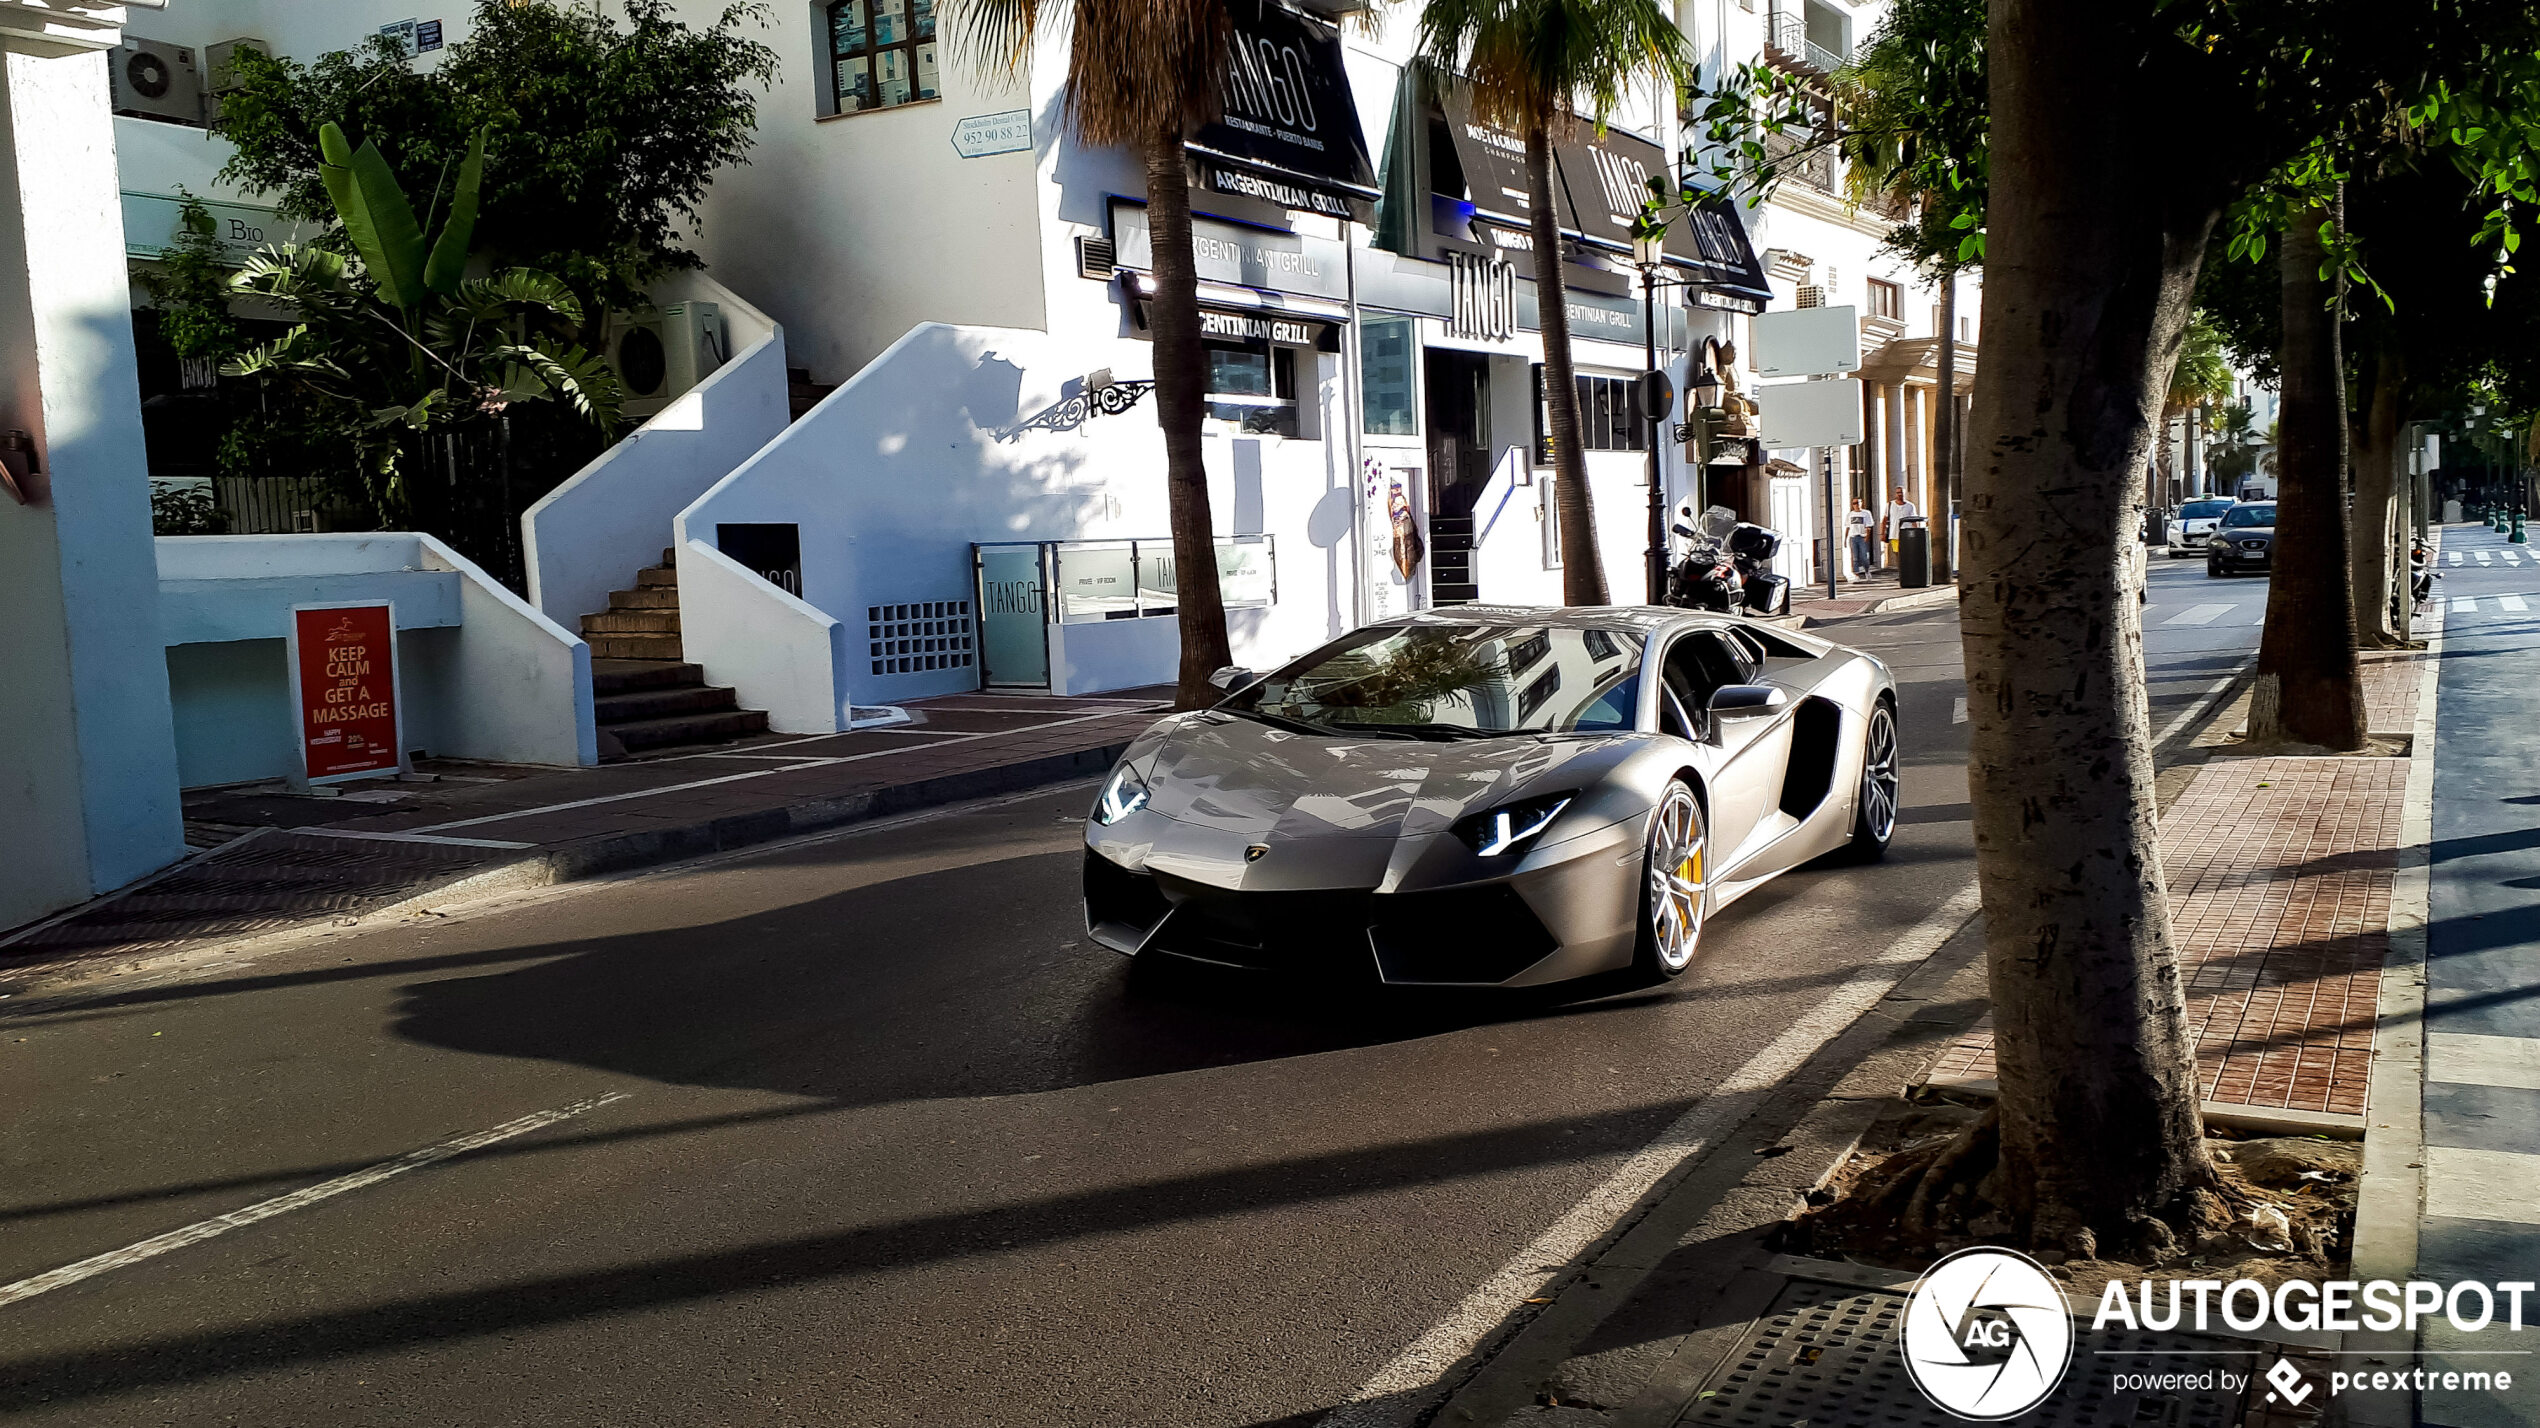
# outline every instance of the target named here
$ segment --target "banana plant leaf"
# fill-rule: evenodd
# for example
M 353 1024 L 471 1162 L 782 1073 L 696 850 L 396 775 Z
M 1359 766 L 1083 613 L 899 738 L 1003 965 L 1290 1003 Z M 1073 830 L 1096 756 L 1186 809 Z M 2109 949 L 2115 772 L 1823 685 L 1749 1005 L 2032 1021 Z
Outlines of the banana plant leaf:
M 348 235 L 376 283 L 381 297 L 396 308 L 411 309 L 424 296 L 425 239 L 407 200 L 379 148 L 367 139 L 357 150 L 350 146 L 339 126 L 330 122 L 321 126 L 319 135 L 322 155 L 320 175 Z
M 456 295 L 463 280 L 478 211 L 487 132 L 480 127 L 461 166 L 448 217 L 423 269 L 423 288 L 446 297 Z

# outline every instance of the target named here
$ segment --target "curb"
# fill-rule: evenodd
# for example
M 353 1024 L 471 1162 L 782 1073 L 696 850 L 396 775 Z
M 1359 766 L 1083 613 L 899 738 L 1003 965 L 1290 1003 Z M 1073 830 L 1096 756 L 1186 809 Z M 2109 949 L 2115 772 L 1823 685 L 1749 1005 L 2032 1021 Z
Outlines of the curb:
M 1959 597 L 1958 587 L 1953 583 L 1884 598 L 1872 602 L 1860 610 L 1837 615 L 1803 614 L 1795 617 L 1803 621 L 1803 627 L 1819 627 L 1871 616 L 1956 603 Z
M 2358 1185 L 2350 1271 L 2359 1279 L 2411 1280 L 2417 1268 L 2424 1154 L 2423 1115 L 2431 828 L 2440 671 L 2446 626 L 2440 601 L 2430 602 L 2429 619 L 2414 626 L 2426 641 L 2427 666 L 2419 691 L 2388 924 L 2388 948 L 2380 981 L 2365 1116 L 2368 1127 Z M 2375 1428 L 2404 1428 L 2414 1420 L 2413 1395 L 2359 1399 L 2349 1406 L 2350 1422 Z M 2412 1357 L 2418 1338 L 2405 1330 L 2379 1333 L 2358 1330 L 2346 1336 L 2346 1350 L 2378 1359 Z
M 604 835 L 487 865 L 350 915 L 364 925 L 480 899 L 646 869 L 942 806 L 1096 776 L 1116 762 L 1132 740 L 1121 741 L 827 798 L 673 827 Z M 231 955 L 334 928 L 323 917 L 294 925 L 152 947 L 137 953 L 70 954 L 55 962 L 0 968 L 0 990 L 50 996 L 43 982 L 66 974 L 80 979 L 111 970 L 134 970 L 212 955 Z M 134 885 L 23 930 L 21 936 L 146 886 L 179 867 L 190 866 L 215 847 Z

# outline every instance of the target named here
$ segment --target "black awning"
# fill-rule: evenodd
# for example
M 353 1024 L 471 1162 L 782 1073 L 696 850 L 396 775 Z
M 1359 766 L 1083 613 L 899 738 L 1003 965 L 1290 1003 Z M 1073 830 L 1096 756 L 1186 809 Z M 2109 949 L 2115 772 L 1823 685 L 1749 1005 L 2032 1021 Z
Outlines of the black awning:
M 1457 165 L 1461 168 L 1469 202 L 1478 213 L 1522 230 L 1531 223 L 1531 205 L 1523 137 L 1516 131 L 1474 118 L 1469 84 L 1460 77 L 1442 76 L 1438 98 Z M 1566 197 L 1556 176 L 1554 197 L 1557 225 L 1574 236 L 1578 231 L 1577 216 L 1566 207 Z
M 1716 295 L 1733 301 L 1706 304 L 1761 313 L 1772 298 L 1760 261 L 1752 247 L 1738 202 L 1725 195 L 1713 195 L 1699 202 L 1670 226 L 1665 246 L 1669 257 L 1686 265 L 1701 280 L 1706 297 Z
M 1203 127 L 1188 144 L 1210 189 L 1259 197 L 1282 206 L 1361 218 L 1379 194 L 1345 69 L 1338 29 L 1272 0 L 1230 0 L 1233 24 L 1222 120 Z

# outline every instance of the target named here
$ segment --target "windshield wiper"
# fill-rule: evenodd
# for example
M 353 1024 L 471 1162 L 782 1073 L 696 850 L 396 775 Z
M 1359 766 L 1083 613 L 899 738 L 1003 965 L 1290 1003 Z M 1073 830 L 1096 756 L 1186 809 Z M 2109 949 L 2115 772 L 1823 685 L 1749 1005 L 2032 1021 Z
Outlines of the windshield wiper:
M 1365 732 L 1391 737 L 1433 741 L 1450 741 L 1460 738 L 1493 738 L 1502 736 L 1496 733 L 1459 726 L 1432 723 L 1400 724 L 1336 723 L 1334 727 L 1353 732 Z
M 1254 708 L 1223 708 L 1220 712 L 1251 719 L 1291 732 L 1320 737 L 1336 737 L 1341 733 L 1339 729 L 1288 716 L 1271 713 Z

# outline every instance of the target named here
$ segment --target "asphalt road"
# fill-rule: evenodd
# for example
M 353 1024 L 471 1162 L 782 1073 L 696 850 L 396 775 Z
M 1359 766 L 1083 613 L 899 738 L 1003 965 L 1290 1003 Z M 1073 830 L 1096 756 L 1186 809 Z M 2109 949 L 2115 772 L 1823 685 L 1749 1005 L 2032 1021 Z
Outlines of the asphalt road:
M 574 1111 L 490 1145 L 0 1303 L 0 1417 L 31 1424 L 693 1424 L 1234 1425 L 1315 1422 L 1857 968 L 1972 879 L 1954 613 L 1877 616 L 1843 632 L 1897 668 L 1906 754 L 1903 826 L 1884 864 L 1799 870 L 1717 917 L 1697 968 L 1665 989 L 1599 997 L 1375 998 L 1238 978 L 1141 978 L 1083 937 L 1075 897 L 1083 786 L 336 939 L 64 1010 L 0 1017 L 0 1286 L 530 1115 Z M 2154 567 L 2155 699 L 2179 709 L 2255 644 L 2247 621 L 2164 622 L 2208 604 L 2201 562 Z M 2264 593 L 2255 579 L 2230 582 L 2235 611 Z

